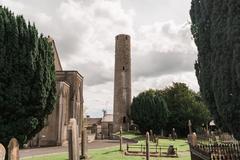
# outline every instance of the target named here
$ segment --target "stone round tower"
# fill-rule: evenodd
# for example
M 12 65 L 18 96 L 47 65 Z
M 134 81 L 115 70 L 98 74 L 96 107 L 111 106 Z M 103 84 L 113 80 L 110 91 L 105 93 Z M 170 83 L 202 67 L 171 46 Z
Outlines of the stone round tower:
M 113 132 L 118 132 L 121 125 L 123 130 L 127 130 L 129 125 L 129 119 L 128 117 L 130 113 L 131 97 L 131 51 L 130 36 L 128 35 L 121 34 L 116 36 L 115 41 L 115 65 L 114 86 L 114 102 L 113 123 Z

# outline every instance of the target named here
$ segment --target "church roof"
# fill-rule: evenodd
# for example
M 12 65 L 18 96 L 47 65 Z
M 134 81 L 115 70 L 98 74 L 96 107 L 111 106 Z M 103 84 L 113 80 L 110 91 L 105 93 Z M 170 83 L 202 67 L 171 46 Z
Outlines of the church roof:
M 87 122 L 88 126 L 91 126 L 95 124 L 100 124 L 102 119 L 103 118 L 87 118 Z
M 63 74 L 68 75 L 72 75 L 70 74 L 74 75 L 72 74 L 77 74 L 81 80 L 82 79 L 84 78 L 78 71 L 74 70 L 64 70 L 62 71 L 56 71 L 56 74 L 61 75 L 65 75 Z

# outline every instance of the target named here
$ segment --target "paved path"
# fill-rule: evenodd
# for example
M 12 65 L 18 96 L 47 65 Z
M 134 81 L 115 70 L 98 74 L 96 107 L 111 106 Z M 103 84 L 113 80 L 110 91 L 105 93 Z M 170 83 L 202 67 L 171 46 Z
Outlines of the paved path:
M 68 149 L 67 147 L 59 146 L 57 147 L 47 147 L 43 148 L 27 149 L 21 149 L 20 152 L 20 156 L 21 158 L 28 157 L 36 156 L 41 155 L 57 153 L 66 152 L 68 151 Z M 117 146 L 119 145 L 119 141 L 117 140 L 96 140 L 91 143 L 88 144 L 88 149 L 95 149 L 108 147 Z M 123 142 L 126 143 L 126 142 L 127 141 Z

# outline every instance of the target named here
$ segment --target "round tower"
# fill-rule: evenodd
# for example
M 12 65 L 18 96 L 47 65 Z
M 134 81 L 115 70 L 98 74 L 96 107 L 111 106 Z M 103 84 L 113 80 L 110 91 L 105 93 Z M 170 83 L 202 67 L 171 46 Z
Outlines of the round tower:
M 115 65 L 114 86 L 114 102 L 113 123 L 113 132 L 118 132 L 120 129 L 121 125 L 123 130 L 127 130 L 129 125 L 129 119 L 131 100 L 131 51 L 130 36 L 128 35 L 120 34 L 115 37 Z

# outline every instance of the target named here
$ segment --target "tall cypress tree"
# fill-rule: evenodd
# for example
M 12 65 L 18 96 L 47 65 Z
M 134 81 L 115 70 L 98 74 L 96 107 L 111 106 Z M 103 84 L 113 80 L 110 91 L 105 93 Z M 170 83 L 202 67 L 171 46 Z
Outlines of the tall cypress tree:
M 54 62 L 54 57 L 52 47 L 47 38 L 42 35 L 39 36 L 35 25 L 27 24 L 22 16 L 16 16 L 6 8 L 0 7 L 0 112 L 0 142 L 6 146 L 11 138 L 14 137 L 18 139 L 21 145 L 25 143 L 30 139 L 44 127 L 44 120 L 52 111 L 55 103 L 56 97 L 55 71 Z
M 198 49 L 198 59 L 195 65 L 196 73 L 200 87 L 200 90 L 203 98 L 208 105 L 213 116 L 217 124 L 223 131 L 227 131 L 234 134 L 235 138 L 240 139 L 240 86 L 240 38 L 240 0 L 192 0 L 192 4 L 190 12 L 192 23 L 191 30 Z

